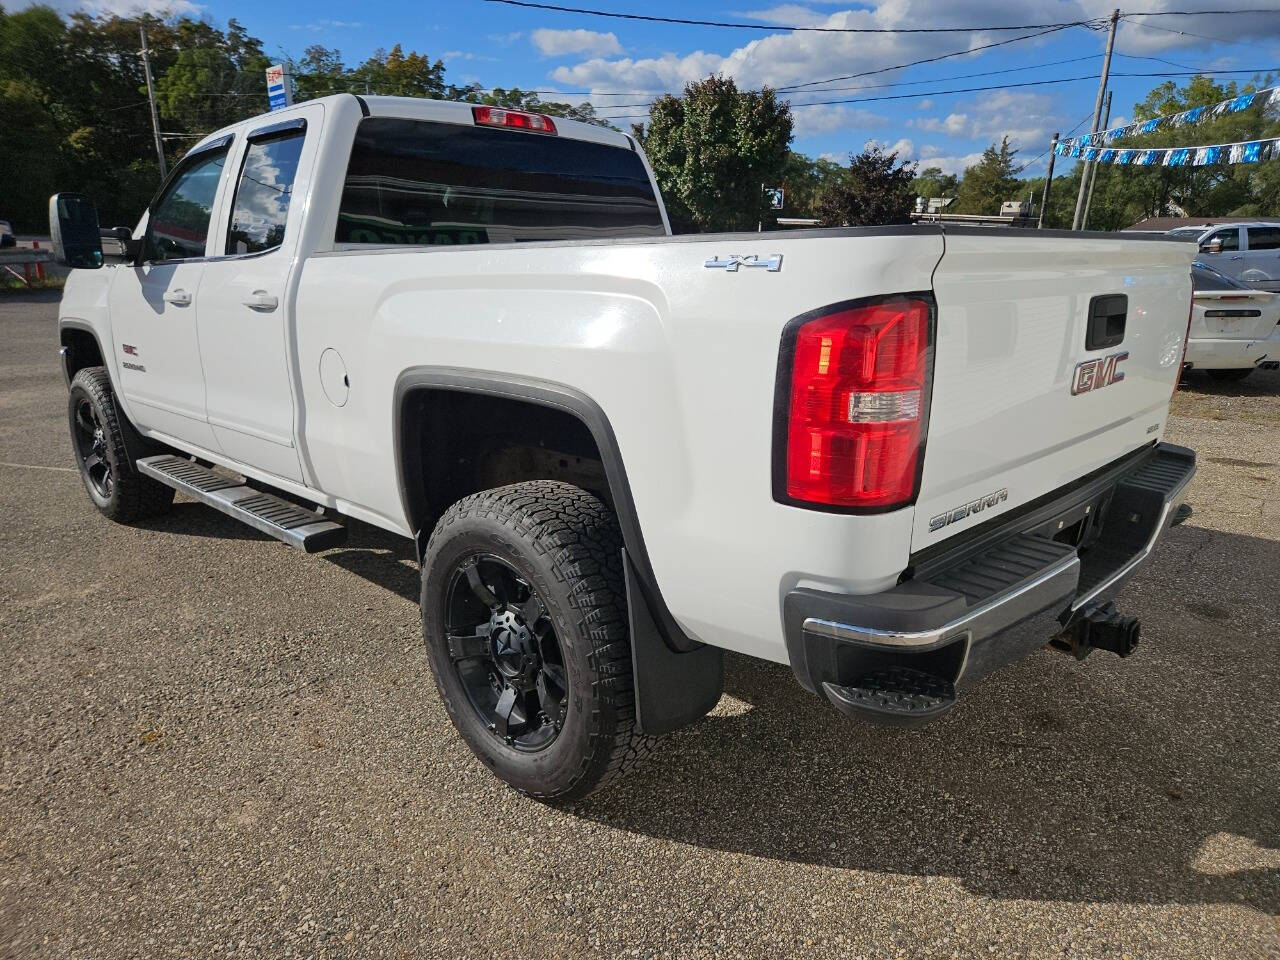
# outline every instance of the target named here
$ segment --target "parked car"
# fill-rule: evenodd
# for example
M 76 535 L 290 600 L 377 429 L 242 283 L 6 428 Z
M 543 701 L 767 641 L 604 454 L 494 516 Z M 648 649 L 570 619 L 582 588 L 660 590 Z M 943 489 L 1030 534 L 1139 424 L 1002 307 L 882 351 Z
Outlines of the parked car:
M 9 222 L 4 220 L 0 220 L 0 248 L 16 247 L 16 237 Z
M 1195 240 L 1198 244 L 1202 260 L 1220 273 L 1259 289 L 1280 291 L 1280 222 L 1258 221 L 1259 222 L 1203 227 L 1184 227 L 1169 231 L 1168 235 L 1185 240 Z
M 1141 628 L 1111 603 L 1174 521 L 1196 466 L 1193 451 L 1162 442 L 1190 318 L 1192 247 L 1168 239 L 932 225 L 674 237 L 641 146 L 621 131 L 502 108 L 343 93 L 244 121 L 204 139 L 176 166 L 126 242 L 126 262 L 103 266 L 98 220 L 87 197 L 61 194 L 50 204 L 55 250 L 73 264 L 59 312 L 72 446 L 89 498 L 105 516 L 123 523 L 167 510 L 176 490 L 309 552 L 341 543 L 349 516 L 413 540 L 421 563 L 421 610 L 428 660 L 447 712 L 472 750 L 503 780 L 546 801 L 579 799 L 631 764 L 657 735 L 697 720 L 720 699 L 724 649 L 789 665 L 799 683 L 844 713 L 893 725 L 941 717 L 984 676 L 1052 642 L 1067 654 L 1132 653 Z
M 1280 294 L 1261 290 L 1228 277 L 1202 261 L 1192 265 L 1193 293 L 1193 310 L 1185 358 L 1187 368 L 1203 369 L 1211 378 L 1226 381 L 1241 380 L 1258 367 L 1280 368 Z

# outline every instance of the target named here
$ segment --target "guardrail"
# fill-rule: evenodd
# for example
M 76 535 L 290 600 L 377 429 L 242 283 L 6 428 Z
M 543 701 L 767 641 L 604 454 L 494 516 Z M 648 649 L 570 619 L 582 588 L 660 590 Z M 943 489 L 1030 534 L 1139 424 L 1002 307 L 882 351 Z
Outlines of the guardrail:
M 31 286 L 32 280 L 43 280 L 45 276 L 44 264 L 53 262 L 52 251 L 45 249 L 41 249 L 37 241 L 30 247 L 16 247 L 0 249 L 0 268 L 17 278 L 22 280 L 27 287 Z M 21 266 L 21 272 L 17 271 L 16 266 Z

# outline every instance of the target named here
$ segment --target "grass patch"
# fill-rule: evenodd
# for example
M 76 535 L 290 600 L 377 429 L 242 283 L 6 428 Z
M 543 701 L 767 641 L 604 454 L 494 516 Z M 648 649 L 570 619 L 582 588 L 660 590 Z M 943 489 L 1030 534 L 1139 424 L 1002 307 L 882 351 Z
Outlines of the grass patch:
M 33 278 L 30 287 L 26 286 L 20 278 L 15 277 L 6 270 L 0 270 L 0 294 L 19 294 L 36 291 L 59 290 L 63 288 L 66 280 L 65 276 L 53 276 L 47 272 L 44 279 L 38 280 Z

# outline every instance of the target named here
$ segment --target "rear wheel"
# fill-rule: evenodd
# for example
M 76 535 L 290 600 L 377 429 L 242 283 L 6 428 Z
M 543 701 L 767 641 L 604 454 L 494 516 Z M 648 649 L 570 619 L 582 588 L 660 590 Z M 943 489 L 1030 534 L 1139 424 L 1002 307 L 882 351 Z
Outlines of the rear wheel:
M 104 367 L 90 367 L 79 370 L 72 381 L 68 403 L 68 413 L 72 445 L 86 490 L 94 504 L 103 515 L 118 522 L 127 522 L 163 513 L 172 505 L 174 490 L 137 472 L 128 454 L 112 395 L 109 377 Z
M 582 798 L 610 780 L 648 749 L 649 741 L 636 733 L 634 696 L 619 534 L 612 514 L 594 495 L 562 482 L 532 481 L 486 491 L 463 499 L 448 510 L 433 532 L 424 557 L 421 603 L 428 654 L 437 685 L 451 719 L 474 753 L 500 778 L 526 795 L 553 802 L 569 802 Z
M 1237 369 L 1208 369 L 1205 371 L 1211 379 L 1221 382 L 1235 382 L 1243 380 L 1253 372 L 1253 368 L 1239 368 Z

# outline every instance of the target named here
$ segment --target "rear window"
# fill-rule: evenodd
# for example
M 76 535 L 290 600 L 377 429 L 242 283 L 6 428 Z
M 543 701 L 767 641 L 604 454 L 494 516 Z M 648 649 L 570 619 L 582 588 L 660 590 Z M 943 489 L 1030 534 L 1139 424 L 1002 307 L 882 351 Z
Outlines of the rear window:
M 365 118 L 359 126 L 347 170 L 335 237 L 339 244 L 373 244 L 446 245 L 655 236 L 665 235 L 659 206 L 640 156 L 630 149 L 541 134 L 394 118 Z

